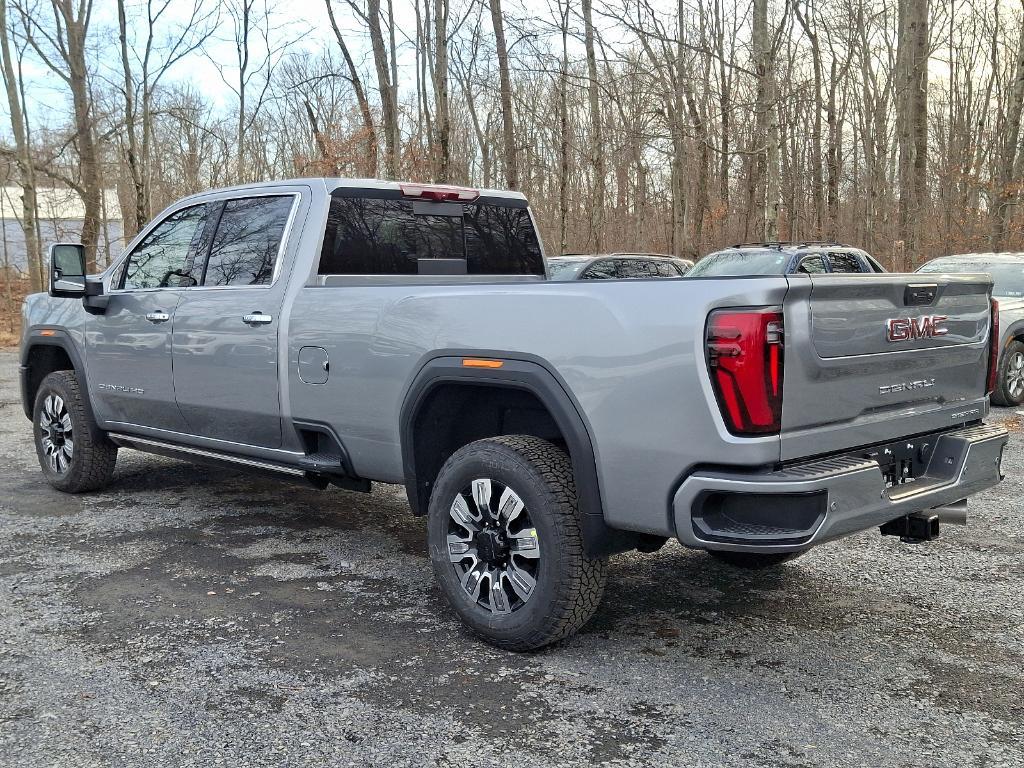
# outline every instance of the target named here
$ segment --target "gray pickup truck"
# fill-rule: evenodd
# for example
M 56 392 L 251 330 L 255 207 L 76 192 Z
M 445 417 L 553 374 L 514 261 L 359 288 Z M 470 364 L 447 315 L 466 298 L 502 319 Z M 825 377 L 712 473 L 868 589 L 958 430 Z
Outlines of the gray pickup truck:
M 405 484 L 413 514 L 427 516 L 429 554 L 441 592 L 470 629 L 499 647 L 534 649 L 572 634 L 594 613 L 603 593 L 608 555 L 633 549 L 652 552 L 672 537 L 738 567 L 774 566 L 818 544 L 875 526 L 908 540 L 930 540 L 943 519 L 964 521 L 965 497 L 999 482 L 1006 431 L 984 423 L 993 373 L 991 281 L 986 275 L 814 275 L 548 282 L 543 252 L 526 200 L 519 193 L 341 179 L 310 179 L 232 188 L 187 197 L 161 213 L 100 276 L 86 276 L 81 245 L 52 246 L 50 291 L 25 301 L 20 383 L 43 474 L 54 487 L 71 493 L 99 489 L 110 481 L 119 447 L 276 474 L 316 485 L 368 491 L 371 481 Z

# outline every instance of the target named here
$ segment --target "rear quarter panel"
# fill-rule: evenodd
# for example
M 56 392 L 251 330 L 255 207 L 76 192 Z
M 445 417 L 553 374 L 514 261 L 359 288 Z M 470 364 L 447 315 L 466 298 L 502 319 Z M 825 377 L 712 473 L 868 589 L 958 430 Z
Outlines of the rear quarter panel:
M 585 422 L 595 449 L 606 520 L 615 527 L 664 534 L 673 532 L 669 516 L 670 496 L 681 476 L 700 463 L 762 465 L 779 460 L 779 438 L 737 439 L 727 433 L 714 403 L 704 357 L 705 319 L 714 307 L 782 304 L 787 287 L 784 277 L 743 279 L 669 279 L 557 283 L 307 286 L 296 295 L 289 320 L 289 386 L 292 417 L 329 422 L 341 436 L 357 473 L 375 480 L 403 481 L 399 427 L 401 408 L 410 385 L 420 368 L 433 357 L 474 352 L 508 358 L 540 361 L 562 382 Z M 324 347 L 330 358 L 330 377 L 324 385 L 305 385 L 297 377 L 298 350 L 304 346 Z

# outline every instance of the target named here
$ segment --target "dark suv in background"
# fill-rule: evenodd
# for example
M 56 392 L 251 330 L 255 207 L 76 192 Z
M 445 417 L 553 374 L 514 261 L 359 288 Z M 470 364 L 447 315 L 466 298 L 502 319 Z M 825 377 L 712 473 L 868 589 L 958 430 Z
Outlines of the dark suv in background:
M 829 242 L 777 242 L 773 243 L 754 243 L 734 245 L 711 253 L 700 259 L 688 273 L 686 277 L 714 277 L 763 275 L 853 273 L 878 273 L 886 271 L 876 260 L 863 250 L 851 246 Z

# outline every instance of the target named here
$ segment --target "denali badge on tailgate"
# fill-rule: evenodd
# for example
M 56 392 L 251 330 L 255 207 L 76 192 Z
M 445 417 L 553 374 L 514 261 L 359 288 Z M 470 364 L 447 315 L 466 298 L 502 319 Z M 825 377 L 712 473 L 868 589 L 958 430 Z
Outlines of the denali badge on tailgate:
M 925 379 L 905 382 L 901 382 L 888 385 L 879 386 L 879 394 L 883 395 L 888 394 L 927 388 L 935 385 L 935 378 Z
M 916 317 L 894 318 L 886 320 L 886 337 L 889 342 L 903 342 L 917 339 L 938 337 L 946 335 L 949 330 L 942 325 L 949 318 L 939 315 Z

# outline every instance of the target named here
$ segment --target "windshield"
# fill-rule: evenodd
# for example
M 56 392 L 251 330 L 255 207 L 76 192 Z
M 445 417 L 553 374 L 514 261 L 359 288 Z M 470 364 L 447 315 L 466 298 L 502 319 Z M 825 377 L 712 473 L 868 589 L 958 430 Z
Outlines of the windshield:
M 587 262 L 583 260 L 555 259 L 551 259 L 547 262 L 549 278 L 554 279 L 570 279 L 577 275 L 581 269 Z
M 993 295 L 1019 298 L 1024 296 L 1024 258 L 1019 262 L 988 262 L 983 260 L 973 261 L 958 259 L 944 259 L 940 258 L 927 263 L 917 270 L 921 273 L 937 273 L 941 272 L 958 273 L 987 273 L 992 276 L 994 284 Z
M 785 273 L 788 254 L 772 249 L 745 249 L 741 251 L 729 250 L 709 254 L 699 261 L 685 274 L 689 277 L 759 275 L 780 275 Z

